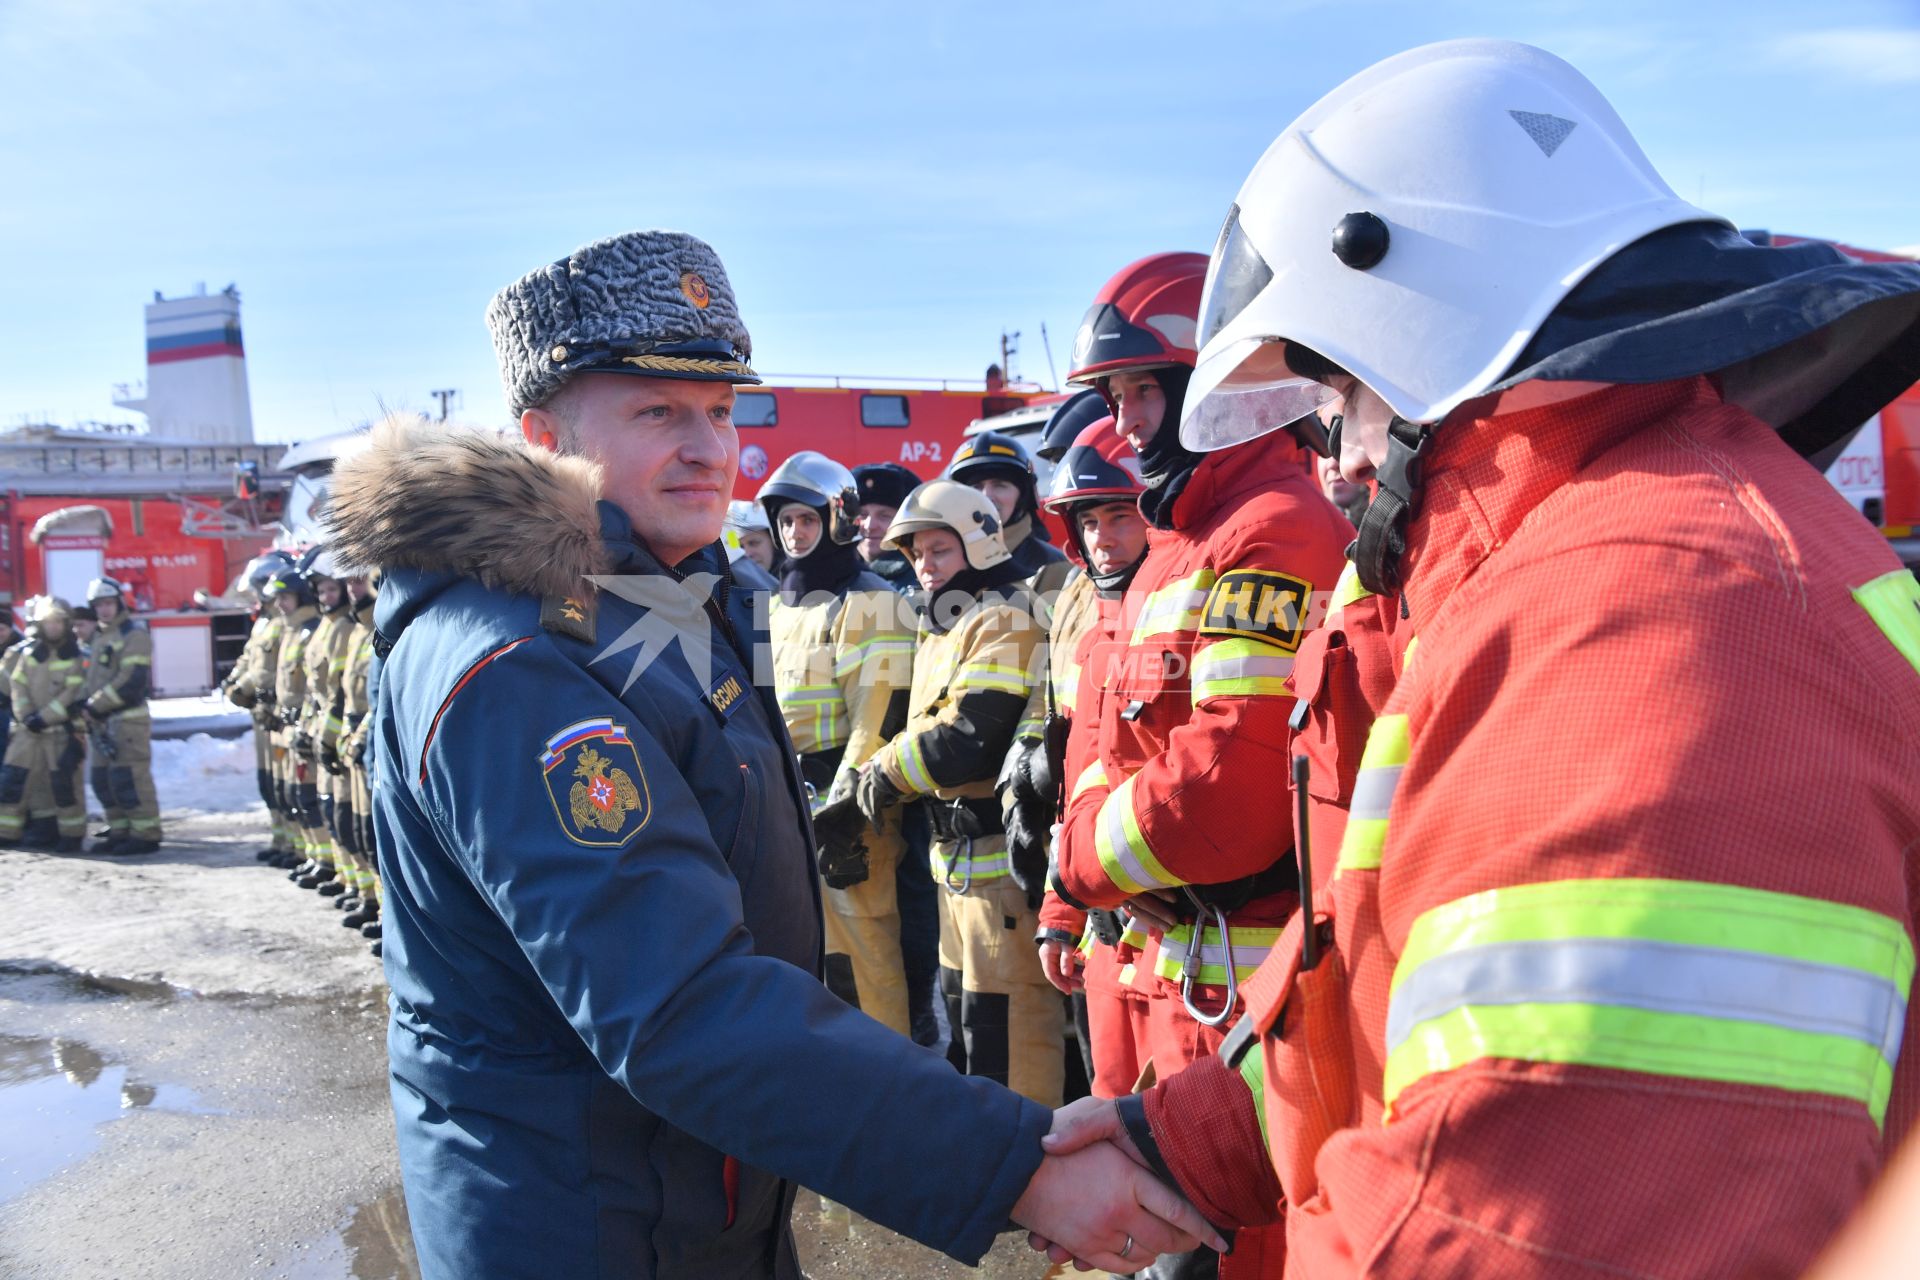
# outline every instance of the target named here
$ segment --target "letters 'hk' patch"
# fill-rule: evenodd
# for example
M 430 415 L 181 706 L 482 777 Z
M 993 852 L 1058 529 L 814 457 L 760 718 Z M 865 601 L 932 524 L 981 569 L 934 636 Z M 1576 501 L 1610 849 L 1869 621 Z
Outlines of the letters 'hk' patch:
M 540 758 L 545 784 L 564 834 L 582 845 L 609 847 L 623 846 L 647 824 L 651 810 L 646 780 L 625 725 L 615 725 L 608 717 L 577 722 L 548 738 Z
M 1303 636 L 1305 613 L 1311 594 L 1311 585 L 1306 581 L 1275 571 L 1236 569 L 1219 576 L 1206 599 L 1199 632 L 1207 635 L 1242 635 L 1260 638 L 1290 651 L 1296 649 Z

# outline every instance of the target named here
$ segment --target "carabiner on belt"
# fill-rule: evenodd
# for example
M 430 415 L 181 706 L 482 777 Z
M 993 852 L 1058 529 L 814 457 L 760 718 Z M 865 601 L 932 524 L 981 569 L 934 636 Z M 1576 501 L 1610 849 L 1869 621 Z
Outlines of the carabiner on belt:
M 1182 965 L 1181 994 L 1186 1011 L 1198 1022 L 1209 1027 L 1220 1027 L 1229 1021 L 1238 1002 L 1237 974 L 1226 912 L 1220 906 L 1204 903 L 1189 887 L 1185 892 L 1197 911 L 1191 947 Z M 1192 993 L 1202 964 L 1207 919 L 1210 914 L 1224 950 L 1227 995 L 1225 1005 L 1218 1013 L 1208 1014 L 1201 1011 Z
M 958 836 L 955 853 L 947 859 L 943 880 L 948 891 L 957 896 L 966 894 L 970 889 L 974 873 L 971 836 Z M 966 874 L 957 888 L 954 883 L 954 868 L 962 856 L 967 860 Z

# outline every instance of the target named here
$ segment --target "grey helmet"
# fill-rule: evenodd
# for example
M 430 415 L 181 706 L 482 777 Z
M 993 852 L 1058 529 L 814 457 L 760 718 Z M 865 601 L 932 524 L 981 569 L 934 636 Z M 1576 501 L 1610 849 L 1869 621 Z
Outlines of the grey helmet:
M 102 577 L 91 580 L 86 589 L 86 602 L 90 604 L 101 599 L 114 598 L 124 610 L 127 606 L 125 585 L 109 577 Z
M 245 580 L 248 587 L 256 597 L 262 596 L 268 583 L 276 573 L 292 566 L 294 558 L 284 550 L 274 549 L 263 553 L 250 562 L 245 571 Z
M 858 541 L 859 533 L 855 520 L 859 505 L 857 481 L 849 468 L 815 451 L 807 450 L 796 453 L 781 463 L 762 486 L 756 497 L 771 521 L 777 523 L 779 507 L 796 502 L 824 511 L 828 537 L 837 544 L 848 545 Z

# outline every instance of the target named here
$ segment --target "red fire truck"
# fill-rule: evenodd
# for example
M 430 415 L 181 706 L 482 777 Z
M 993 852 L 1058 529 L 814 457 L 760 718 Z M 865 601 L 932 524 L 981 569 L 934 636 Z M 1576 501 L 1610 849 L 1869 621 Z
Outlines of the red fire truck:
M 209 689 L 245 642 L 247 613 L 221 598 L 244 564 L 273 539 L 285 484 L 275 484 L 280 445 L 168 443 L 116 432 L 25 427 L 0 437 L 0 606 L 18 609 L 29 598 L 46 592 L 82 604 L 88 582 L 107 575 L 127 585 L 135 608 L 154 629 L 154 684 L 160 693 L 196 693 Z M 245 476 L 244 493 L 236 492 L 236 475 Z
M 1005 384 L 993 372 L 981 383 L 849 378 L 796 379 L 738 390 L 734 412 L 741 450 L 735 497 L 751 500 L 774 467 L 797 451 L 813 449 L 850 467 L 877 462 L 899 462 L 927 480 L 941 474 L 972 422 L 1061 396 L 1030 384 Z

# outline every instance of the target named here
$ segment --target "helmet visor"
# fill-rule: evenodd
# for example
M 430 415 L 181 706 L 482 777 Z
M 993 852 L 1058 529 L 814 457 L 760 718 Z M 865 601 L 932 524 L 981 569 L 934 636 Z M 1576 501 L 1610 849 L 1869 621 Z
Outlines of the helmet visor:
M 1239 223 L 1239 209 L 1237 204 L 1229 213 L 1211 261 L 1201 303 L 1198 341 L 1202 349 L 1243 311 L 1274 278 L 1274 273 Z
M 1089 369 L 1109 370 L 1116 364 L 1167 364 L 1173 358 L 1166 343 L 1152 332 L 1130 322 L 1120 310 L 1110 303 L 1100 303 L 1087 313 L 1076 336 L 1069 381 L 1086 380 L 1095 376 L 1085 373 Z
M 1336 390 L 1296 374 L 1285 362 L 1285 342 L 1270 338 L 1245 338 L 1203 356 L 1188 393 L 1179 430 L 1182 444 L 1196 452 L 1210 452 L 1228 448 L 1287 427 L 1337 398 Z

